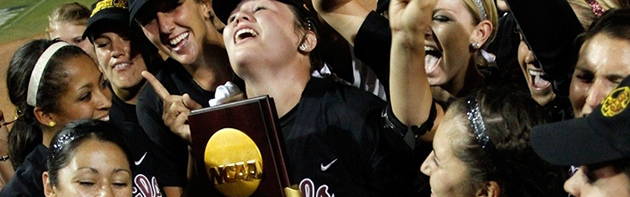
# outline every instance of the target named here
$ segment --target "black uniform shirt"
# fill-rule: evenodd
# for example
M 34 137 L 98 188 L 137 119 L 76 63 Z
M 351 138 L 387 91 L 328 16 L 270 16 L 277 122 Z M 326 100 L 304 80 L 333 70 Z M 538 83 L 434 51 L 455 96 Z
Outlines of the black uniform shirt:
M 115 95 L 112 95 L 112 105 L 109 111 L 110 122 L 122 130 L 124 134 L 130 150 L 130 157 L 134 161 L 130 161 L 133 173 L 133 195 L 136 196 L 154 197 L 163 196 L 163 188 L 159 185 L 157 177 L 161 177 L 160 173 L 164 173 L 164 171 L 159 169 L 160 165 L 156 165 L 155 156 L 153 152 L 156 146 L 148 137 L 142 128 L 138 124 L 138 120 L 136 114 L 136 106 L 126 103 Z
M 308 196 L 376 196 L 408 196 L 415 195 L 416 190 L 413 185 L 417 169 L 411 169 L 411 165 L 406 154 L 397 153 L 393 151 L 382 135 L 384 133 L 380 114 L 387 103 L 370 93 L 325 79 L 312 78 L 308 83 L 297 106 L 290 112 L 281 118 L 282 130 L 286 146 L 287 158 L 286 162 L 288 166 L 291 184 L 298 184 L 303 195 Z

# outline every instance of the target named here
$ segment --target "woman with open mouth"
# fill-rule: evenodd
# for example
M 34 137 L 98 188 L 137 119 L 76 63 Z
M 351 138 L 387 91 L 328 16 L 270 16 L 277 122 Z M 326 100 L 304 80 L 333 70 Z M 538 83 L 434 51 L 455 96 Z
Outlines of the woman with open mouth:
M 436 90 L 434 96 L 441 100 L 445 101 L 453 97 L 461 97 L 484 85 L 484 76 L 477 68 L 487 68 L 488 61 L 493 61 L 493 55 L 481 51 L 495 38 L 498 17 L 494 1 L 484 0 L 439 0 L 436 5 L 432 17 L 433 22 L 430 30 L 426 31 L 422 36 L 426 37 L 425 55 L 425 68 L 431 86 Z M 341 4 L 333 1 L 323 0 L 314 0 L 314 7 L 323 18 L 345 38 L 355 46 L 355 54 L 360 60 L 369 64 L 377 73 L 381 81 L 386 81 L 387 73 L 380 73 L 389 71 L 389 53 L 383 52 L 383 48 L 388 49 L 391 44 L 391 31 L 388 19 L 364 8 L 356 1 L 345 1 Z M 368 52 L 369 56 L 361 55 Z
M 532 97 L 542 106 L 548 109 L 555 120 L 562 120 L 586 116 L 620 80 L 630 72 L 623 66 L 615 67 L 619 64 L 605 64 L 600 60 L 595 61 L 589 60 L 587 54 L 591 54 L 595 57 L 606 55 L 617 57 L 616 53 L 609 53 L 611 46 L 580 49 L 576 44 L 582 44 L 583 40 L 577 39 L 585 36 L 584 29 L 589 27 L 593 21 L 600 17 L 608 10 L 614 8 L 627 7 L 628 3 L 604 0 L 589 2 L 599 9 L 592 8 L 586 1 L 562 1 L 562 3 L 554 3 L 554 1 L 543 1 L 532 3 L 523 3 L 519 1 L 507 1 L 511 6 L 515 17 L 519 24 L 517 30 L 521 36 L 521 42 L 519 46 L 518 61 L 522 70 Z M 570 13 L 566 16 L 556 17 L 550 20 L 540 21 L 546 19 L 552 13 L 544 13 L 549 9 L 562 13 Z M 597 49 L 596 54 L 590 49 Z M 597 43 L 604 43 L 601 39 Z M 595 82 L 602 80 L 606 82 Z M 579 59 L 584 61 L 575 61 Z
M 497 18 L 496 8 L 493 1 L 469 0 L 471 1 L 451 0 L 440 0 L 437 3 L 432 16 L 433 22 L 430 31 L 425 32 L 424 36 L 427 39 L 425 49 L 425 70 L 427 74 L 429 82 L 432 86 L 436 86 L 445 91 L 453 97 L 463 97 L 484 84 L 484 77 L 478 69 L 481 66 L 486 66 L 487 61 L 484 57 L 482 50 L 490 43 L 496 34 Z
M 570 104 L 569 97 L 558 95 L 554 92 L 552 84 L 540 65 L 539 61 L 536 60 L 534 55 L 521 33 L 521 39 L 518 50 L 518 62 L 525 78 L 526 83 L 532 98 L 539 104 L 542 106 L 550 113 L 552 120 L 557 121 L 573 118 L 573 112 Z
M 436 108 L 431 108 L 431 111 L 419 112 L 425 115 L 436 112 L 438 118 L 431 122 L 433 126 L 426 135 L 416 135 L 420 140 L 405 143 L 409 146 L 405 149 L 398 149 L 401 153 L 410 151 L 415 152 L 415 159 L 420 160 L 424 159 L 427 153 L 421 153 L 422 148 L 414 148 L 419 144 L 432 141 L 435 130 L 440 123 L 441 116 L 453 98 L 464 97 L 480 87 L 484 86 L 486 80 L 480 69 L 490 68 L 487 63 L 494 60 L 492 55 L 483 51 L 494 38 L 498 21 L 497 9 L 493 0 L 438 0 L 430 12 L 424 12 L 430 26 L 425 30 L 406 35 L 423 40 L 420 57 L 424 60 L 423 69 L 412 72 L 417 78 L 425 75 L 432 90 L 431 96 L 439 103 Z M 313 5 L 318 14 L 354 46 L 355 56 L 370 66 L 375 72 L 380 81 L 388 82 L 394 65 L 389 64 L 397 59 L 393 57 L 394 48 L 390 53 L 390 46 L 394 47 L 396 41 L 392 37 L 392 31 L 396 30 L 390 27 L 390 19 L 365 8 L 357 1 L 314 0 Z M 398 136 L 399 140 L 391 140 L 394 144 L 403 141 L 404 134 Z M 410 121 L 403 124 L 416 126 L 419 122 Z M 416 103 L 432 102 L 423 97 Z M 419 114 L 408 113 L 410 118 Z M 398 86 L 390 83 L 389 88 Z M 414 77 L 405 74 L 404 77 Z M 397 79 L 403 76 L 395 75 Z M 397 117 L 403 120 L 407 118 Z
M 562 181 L 559 176 L 561 168 L 552 166 L 535 155 L 529 143 L 529 134 L 533 126 L 545 123 L 548 119 L 540 106 L 523 91 L 516 91 L 509 86 L 489 86 L 454 101 L 443 116 L 435 134 L 432 151 L 420 167 L 420 171 L 429 177 L 431 196 L 485 196 L 494 197 L 511 196 L 563 196 L 561 188 Z M 429 27 L 421 26 L 431 20 L 430 15 L 440 14 L 431 11 L 440 9 L 431 9 L 429 0 L 394 0 L 390 8 L 390 17 L 393 37 L 392 51 L 392 75 L 397 74 L 407 83 L 426 80 L 427 76 L 422 73 L 422 68 L 416 68 L 420 74 L 393 73 L 403 67 L 420 67 L 424 62 L 416 60 L 426 51 L 420 50 L 431 43 L 430 38 L 409 36 L 428 31 Z M 396 117 L 406 120 L 414 117 L 414 113 L 401 113 Z M 392 103 L 401 102 L 395 100 L 396 80 L 392 79 Z M 420 103 L 415 97 L 410 97 L 409 106 Z M 400 7 L 405 7 L 403 16 L 394 11 Z M 445 0 L 437 0 L 436 6 Z M 414 112 L 416 117 L 423 113 Z M 422 99 L 428 96 L 422 95 Z
M 533 97 L 541 106 L 545 105 L 555 98 L 555 95 L 552 90 L 551 82 L 547 80 L 544 72 L 536 60 L 533 54 L 523 39 L 522 37 L 519 45 L 518 62 L 527 82 L 528 87 Z
M 139 24 L 148 40 L 164 54 L 169 57 L 161 70 L 155 77 L 166 89 L 169 95 L 164 97 L 150 87 L 146 87 L 141 93 L 137 102 L 138 121 L 149 137 L 156 145 L 156 158 L 157 165 L 166 168 L 162 172 L 168 175 L 159 182 L 164 187 L 165 196 L 180 196 L 188 182 L 188 170 L 193 170 L 188 166 L 189 156 L 188 146 L 191 142 L 189 125 L 187 123 L 187 116 L 193 108 L 209 107 L 209 100 L 214 98 L 216 88 L 235 78 L 230 67 L 222 37 L 218 30 L 223 25 L 216 18 L 212 9 L 210 0 L 129 0 L 129 11 L 131 22 Z M 177 134 L 186 133 L 184 137 Z

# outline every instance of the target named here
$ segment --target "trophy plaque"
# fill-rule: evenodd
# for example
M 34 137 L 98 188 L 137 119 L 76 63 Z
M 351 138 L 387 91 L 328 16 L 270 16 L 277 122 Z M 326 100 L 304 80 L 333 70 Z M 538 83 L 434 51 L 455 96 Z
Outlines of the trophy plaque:
M 289 187 L 289 179 L 284 160 L 284 143 L 273 99 L 267 96 L 262 96 L 231 103 L 192 111 L 188 118 L 188 122 L 190 126 L 192 143 L 192 155 L 197 169 L 196 175 L 189 189 L 191 194 L 199 194 L 205 196 L 227 196 L 231 197 L 248 196 L 262 196 L 267 197 L 285 196 L 283 191 L 285 187 Z

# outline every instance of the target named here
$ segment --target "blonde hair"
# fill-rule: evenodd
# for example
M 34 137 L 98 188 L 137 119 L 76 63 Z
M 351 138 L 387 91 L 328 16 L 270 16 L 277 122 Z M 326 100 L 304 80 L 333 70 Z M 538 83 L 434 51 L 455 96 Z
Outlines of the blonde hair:
M 480 1 L 483 5 L 483 7 L 486 13 L 486 19 L 484 20 L 489 20 L 491 23 L 493 27 L 492 32 L 483 46 L 486 46 L 490 44 L 493 40 L 496 35 L 498 27 L 498 15 L 496 5 L 494 1 L 495 0 L 477 0 Z M 472 2 L 476 0 L 464 0 L 464 2 L 471 13 L 473 17 L 475 25 L 481 23 L 482 19 L 480 11 L 474 2 Z
M 572 9 L 580 22 L 586 30 L 590 25 L 597 17 L 593 12 L 591 8 L 585 0 L 567 0 Z M 621 0 L 595 0 L 601 7 L 605 11 L 615 8 L 624 8 L 628 7 L 628 2 Z
M 71 23 L 77 25 L 86 25 L 91 13 L 89 9 L 85 6 L 76 2 L 68 3 L 55 8 L 49 16 L 49 24 L 46 30 L 46 34 L 49 39 L 51 39 L 50 33 L 55 30 L 54 27 L 58 23 L 64 22 L 67 23 Z

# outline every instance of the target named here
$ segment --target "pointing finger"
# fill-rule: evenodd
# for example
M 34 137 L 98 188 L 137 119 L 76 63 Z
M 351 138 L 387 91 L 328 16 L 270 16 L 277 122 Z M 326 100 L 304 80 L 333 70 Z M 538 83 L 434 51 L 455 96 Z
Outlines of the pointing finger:
M 142 76 L 149 82 L 156 93 L 163 101 L 167 96 L 171 95 L 170 94 L 166 88 L 162 85 L 154 75 L 147 71 L 142 71 Z

